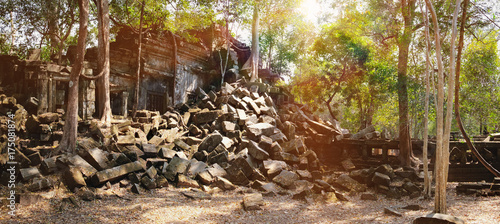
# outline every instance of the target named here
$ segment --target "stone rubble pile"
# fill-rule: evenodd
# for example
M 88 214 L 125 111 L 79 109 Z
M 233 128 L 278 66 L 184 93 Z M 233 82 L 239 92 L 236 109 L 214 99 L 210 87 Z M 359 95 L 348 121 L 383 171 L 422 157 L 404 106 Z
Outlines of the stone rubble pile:
M 243 83 L 224 84 L 218 92 L 211 91 L 207 93 L 200 88 L 195 91 L 195 103 L 179 105 L 165 113 L 143 110 L 137 112 L 134 119 L 114 121 L 111 127 L 105 128 L 96 121 L 79 121 L 78 153 L 72 155 L 55 153 L 62 134 L 64 110 L 32 116 L 12 97 L 0 96 L 0 146 L 6 146 L 7 112 L 12 110 L 18 136 L 16 155 L 19 162 L 20 179 L 30 191 L 38 191 L 50 188 L 55 184 L 48 176 L 57 175 L 72 192 L 84 192 L 83 195 L 94 194 L 96 189 L 120 186 L 136 193 L 152 189 L 170 186 L 204 189 L 215 187 L 225 190 L 233 190 L 239 186 L 250 187 L 266 195 L 292 193 L 294 198 L 300 200 L 320 199 L 328 201 L 347 200 L 338 190 L 365 192 L 367 185 L 390 197 L 398 198 L 404 195 L 414 196 L 421 191 L 415 183 L 414 172 L 400 169 L 394 170 L 388 165 L 370 169 L 356 170 L 346 167 L 350 174 L 338 175 L 323 169 L 315 151 L 305 144 L 310 141 L 327 144 L 351 135 L 337 123 L 325 122 L 298 105 L 291 103 L 277 106 L 267 92 L 258 92 L 258 87 Z M 257 209 L 262 203 L 261 194 L 245 196 L 244 205 L 247 210 Z M 209 197 L 202 192 L 186 192 L 186 197 Z M 8 180 L 9 173 L 3 169 L 1 180 Z M 2 151 L 2 165 L 8 160 L 6 152 Z M 369 137 L 375 130 L 367 130 L 362 137 Z

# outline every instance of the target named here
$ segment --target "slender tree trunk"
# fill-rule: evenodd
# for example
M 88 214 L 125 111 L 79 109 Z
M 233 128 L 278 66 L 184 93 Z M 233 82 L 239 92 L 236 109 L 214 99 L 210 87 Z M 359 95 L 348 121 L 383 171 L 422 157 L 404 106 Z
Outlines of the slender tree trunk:
M 145 0 L 143 0 L 142 3 L 140 16 L 139 33 L 138 49 L 137 54 L 137 65 L 136 76 L 135 97 L 133 107 L 132 117 L 134 118 L 136 117 L 136 113 L 138 109 L 139 100 L 140 94 L 140 82 L 141 62 L 142 41 L 143 27 L 143 17 L 145 2 Z
M 101 122 L 107 127 L 111 126 L 112 115 L 110 103 L 110 74 L 109 43 L 109 5 L 108 0 L 98 0 L 98 28 L 99 32 L 98 37 L 98 47 L 99 51 L 98 56 L 98 73 L 103 73 L 102 77 L 98 79 L 98 84 L 99 102 L 99 114 L 101 117 Z
M 400 153 L 399 158 L 403 166 L 412 166 L 411 162 L 413 157 L 411 145 L 410 126 L 408 110 L 407 75 L 407 71 L 409 48 L 412 35 L 412 21 L 414 4 L 414 0 L 401 0 L 402 8 L 402 13 L 404 20 L 404 34 L 399 38 L 398 45 L 399 49 L 398 58 L 398 85 L 399 119 L 399 143 Z
M 455 102 L 454 106 L 455 110 L 455 117 L 459 128 L 468 146 L 469 150 L 471 150 L 478 160 L 493 174 L 497 177 L 500 177 L 500 172 L 497 170 L 490 164 L 485 160 L 474 146 L 471 141 L 464 129 L 463 124 L 461 120 L 459 105 L 459 94 L 460 84 L 459 77 L 460 79 L 461 60 L 461 56 L 463 48 L 464 42 L 464 37 L 466 21 L 467 10 L 469 2 L 469 0 L 464 0 L 462 11 L 461 25 L 460 30 L 458 49 L 456 62 L 455 81 Z
M 446 153 L 444 151 L 443 142 L 444 132 L 443 128 L 444 124 L 443 120 L 444 92 L 444 79 L 442 58 L 441 53 L 440 32 L 435 11 L 430 0 L 425 0 L 427 6 L 431 13 L 433 23 L 434 27 L 435 37 L 436 53 L 438 69 L 437 100 L 436 109 L 437 116 L 436 121 L 437 125 L 436 142 L 436 160 L 435 165 L 436 181 L 435 204 L 434 213 L 446 213 L 446 193 L 445 164 L 448 164 L 448 160 L 449 159 L 445 158 Z
M 258 31 L 259 27 L 259 23 L 258 2 L 255 2 L 254 10 L 253 14 L 252 33 L 252 46 L 251 59 L 252 61 L 251 66 L 251 70 L 250 81 L 256 81 L 258 78 L 259 55 L 259 35 Z
M 68 100 L 65 124 L 64 126 L 62 139 L 58 150 L 62 150 L 69 153 L 74 153 L 76 148 L 77 129 L 78 121 L 78 88 L 79 78 L 83 65 L 85 50 L 88 24 L 89 4 L 88 0 L 78 0 L 80 10 L 79 21 L 80 26 L 79 29 L 79 34 L 77 47 L 76 54 L 76 59 L 71 72 L 70 76 L 68 96 Z
M 173 81 L 171 90 L 172 104 L 173 105 L 175 105 L 175 91 L 177 76 L 177 61 L 178 49 L 177 42 L 175 34 L 171 31 L 170 30 L 171 37 L 172 36 L 173 54 Z
M 430 50 L 431 52 L 430 45 L 430 38 L 429 29 L 428 14 L 427 7 L 424 15 L 423 13 L 424 24 L 425 22 L 425 38 L 426 50 L 425 55 L 426 59 L 425 80 L 426 85 L 425 96 L 424 117 L 423 121 L 424 125 L 423 132 L 423 157 L 424 179 L 424 193 L 427 197 L 431 197 L 431 184 L 432 180 L 429 174 L 428 165 L 429 167 L 428 160 L 428 117 L 429 105 L 430 83 Z

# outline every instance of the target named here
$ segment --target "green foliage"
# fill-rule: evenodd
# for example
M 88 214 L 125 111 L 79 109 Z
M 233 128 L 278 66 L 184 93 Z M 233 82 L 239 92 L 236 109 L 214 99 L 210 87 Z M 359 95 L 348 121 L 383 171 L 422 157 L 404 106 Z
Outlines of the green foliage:
M 482 42 L 478 41 L 473 41 L 468 47 L 464 55 L 464 63 L 462 64 L 461 81 L 462 82 L 460 94 L 461 100 L 461 111 L 467 119 L 465 119 L 464 125 L 469 132 L 475 134 L 480 134 L 480 127 L 484 126 L 488 127 L 488 131 L 498 130 L 500 127 L 500 78 L 499 69 L 500 63 L 497 49 L 496 32 L 491 32 Z

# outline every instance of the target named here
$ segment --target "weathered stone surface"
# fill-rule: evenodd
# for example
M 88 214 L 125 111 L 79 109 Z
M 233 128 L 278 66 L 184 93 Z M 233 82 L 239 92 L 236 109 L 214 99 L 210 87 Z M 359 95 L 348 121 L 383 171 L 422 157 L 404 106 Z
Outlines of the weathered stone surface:
M 286 188 L 292 186 L 292 185 L 295 181 L 299 180 L 299 176 L 295 173 L 290 171 L 285 170 L 281 171 L 282 172 L 271 180 L 281 186 Z
M 180 158 L 178 157 L 174 157 L 167 166 L 165 175 L 170 181 L 174 181 L 175 180 L 175 176 L 180 173 L 181 174 L 185 172 L 190 162 L 189 160 Z
M 79 168 L 84 176 L 89 177 L 93 176 L 97 171 L 97 169 L 96 169 L 81 157 L 78 155 L 74 155 L 76 156 L 69 157 L 68 160 L 72 165 Z
M 191 177 L 194 177 L 199 173 L 205 170 L 208 166 L 207 164 L 201 161 L 197 161 L 196 159 L 192 159 L 188 168 L 186 174 Z
M 236 125 L 235 123 L 228 121 L 223 121 L 222 124 L 222 130 L 225 132 L 235 131 Z
M 27 190 L 33 192 L 39 191 L 46 190 L 52 187 L 53 187 L 53 183 L 50 179 L 46 178 L 36 178 L 32 183 L 27 186 Z
M 353 163 L 350 159 L 346 159 L 346 160 L 341 161 L 341 164 L 344 169 L 344 170 L 349 171 L 351 171 L 357 168 L 355 166 Z
M 258 123 L 246 127 L 246 129 L 248 133 L 251 137 L 257 138 L 261 136 L 262 135 L 270 136 L 274 134 L 274 132 L 275 126 L 265 123 Z
M 203 171 L 198 173 L 196 177 L 197 180 L 202 184 L 207 185 L 211 185 L 209 184 L 213 183 L 214 179 L 212 176 L 208 171 L 209 170 L 205 170 Z
M 198 182 L 183 174 L 179 174 L 178 177 L 177 183 L 177 187 L 183 187 L 187 188 L 191 187 L 194 188 L 198 188 L 199 186 Z
M 207 169 L 210 174 L 214 177 L 223 177 L 227 175 L 227 173 L 221 166 L 217 164 L 214 164 L 207 168 Z
M 300 179 L 307 180 L 312 180 L 312 176 L 310 172 L 307 170 L 298 170 L 295 172 L 299 175 Z
M 420 193 L 421 191 L 421 190 L 418 186 L 411 182 L 405 182 L 402 187 L 407 191 L 408 191 L 410 195 L 414 194 L 415 193 Z
M 168 187 L 169 185 L 168 180 L 162 175 L 158 175 L 156 179 L 156 186 L 159 188 Z
M 427 215 L 426 216 L 417 218 L 413 222 L 413 224 L 465 224 L 465 221 L 461 219 L 460 218 L 445 214 L 435 213 L 431 213 Z
M 176 152 L 176 151 L 173 150 L 172 147 L 171 147 L 163 146 L 165 147 L 161 147 L 158 153 L 159 157 L 167 159 L 171 159 L 175 156 Z
M 263 161 L 264 168 L 267 172 L 267 176 L 271 179 L 278 175 L 283 170 L 287 169 L 288 165 L 284 161 L 272 160 L 267 160 Z
M 40 171 L 35 167 L 30 167 L 32 168 L 28 168 L 20 169 L 20 172 L 22 180 L 27 181 L 36 177 L 40 177 L 41 175 Z
M 202 133 L 201 129 L 196 126 L 197 125 L 191 124 L 188 129 L 189 129 L 190 134 L 195 135 L 193 136 L 197 136 L 201 134 Z
M 334 203 L 339 201 L 339 200 L 336 195 L 335 192 L 325 192 L 323 195 L 323 199 L 324 199 L 326 203 Z
M 226 176 L 228 180 L 237 185 L 247 186 L 250 182 L 248 178 L 243 172 L 240 168 L 234 165 L 230 165 L 226 170 L 227 174 Z
M 203 139 L 202 143 L 199 144 L 198 151 L 206 150 L 204 151 L 210 152 L 214 150 L 222 141 L 223 137 L 221 134 L 217 133 L 214 133 L 207 136 L 207 137 Z
M 136 140 L 134 136 L 132 135 L 119 135 L 118 137 L 117 144 L 120 145 L 131 145 L 135 144 Z
M 152 145 L 158 146 L 164 143 L 164 139 L 163 139 L 160 137 L 155 135 L 156 136 L 154 136 L 147 142 L 150 144 L 154 144 Z
M 237 187 L 228 180 L 222 177 L 217 177 L 216 176 L 215 181 L 216 186 L 223 190 L 233 190 Z
M 346 174 L 343 174 L 339 176 L 335 182 L 340 185 L 352 191 L 358 192 L 362 192 L 366 191 L 366 185 L 360 183 L 352 178 Z
M 373 177 L 372 180 L 373 183 L 385 186 L 389 186 L 391 182 L 391 180 L 389 176 L 378 172 L 375 172 Z
M 59 117 L 60 116 L 56 113 L 54 113 L 48 112 L 50 113 L 45 113 L 38 115 L 38 119 L 41 124 L 50 124 L 50 123 L 58 121 Z
M 185 191 L 180 193 L 187 197 L 192 199 L 209 200 L 212 198 L 211 195 L 198 189 L 191 189 L 191 191 Z
M 146 171 L 146 173 L 151 179 L 155 179 L 157 176 L 157 171 L 155 167 L 153 166 L 149 167 Z
M 57 156 L 53 156 L 55 157 L 52 157 L 45 159 L 41 162 L 40 171 L 45 175 L 50 174 L 54 172 L 58 169 L 56 164 Z
M 262 205 L 264 205 L 264 201 L 261 193 L 251 193 L 253 194 L 248 194 L 244 195 L 243 200 L 243 205 L 244 209 L 248 211 L 255 210 L 260 210 Z
M 65 171 L 62 176 L 63 181 L 68 187 L 71 191 L 74 191 L 75 188 L 79 188 L 87 185 L 81 171 L 77 168 L 75 167 L 71 167 Z
M 138 171 L 143 170 L 143 166 L 140 161 L 136 161 L 134 162 L 122 165 L 108 169 L 100 171 L 94 174 L 93 178 L 92 176 L 92 181 L 95 185 L 99 185 L 105 183 L 106 181 L 110 181 L 118 179 L 128 174 L 129 173 Z
M 392 179 L 395 176 L 393 168 L 388 164 L 384 164 L 382 165 L 381 165 L 375 169 L 375 173 L 376 172 L 387 175 L 388 176 Z
M 156 145 L 150 144 L 143 144 L 142 147 L 142 151 L 144 151 L 144 155 L 148 158 L 153 158 L 157 156 L 158 154 L 158 147 L 157 149 Z
M 109 160 L 108 162 L 107 156 L 104 152 L 104 151 L 98 148 L 94 148 L 86 150 L 82 156 L 86 161 L 98 170 L 103 170 L 107 168 L 108 166 Z
M 156 186 L 156 182 L 155 179 L 151 178 L 147 175 L 145 175 L 141 178 L 141 182 L 146 188 L 147 189 L 152 190 L 150 189 L 154 189 L 158 186 Z
M 183 141 L 180 139 L 175 139 L 174 142 L 175 145 L 181 149 L 185 151 L 190 151 L 191 147 Z
M 198 113 L 194 115 L 193 120 L 194 123 L 197 124 L 202 124 L 211 122 L 217 119 L 217 117 L 221 115 L 222 113 L 222 111 L 218 110 L 213 110 L 215 111 L 198 112 Z
M 265 151 L 261 148 L 259 146 L 257 143 L 251 140 L 250 141 L 248 147 L 248 153 L 254 158 L 258 160 L 265 160 L 269 158 L 269 153 Z

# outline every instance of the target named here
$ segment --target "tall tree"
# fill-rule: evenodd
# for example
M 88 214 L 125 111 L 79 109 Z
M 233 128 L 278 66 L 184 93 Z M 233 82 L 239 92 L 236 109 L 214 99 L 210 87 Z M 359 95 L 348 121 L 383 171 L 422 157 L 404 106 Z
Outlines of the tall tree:
M 252 25 L 252 46 L 250 59 L 251 59 L 250 81 L 255 81 L 258 79 L 259 57 L 259 1 L 255 1 L 254 3 L 254 7 Z
M 412 158 L 414 158 L 411 146 L 410 126 L 408 110 L 408 76 L 407 72 L 408 63 L 409 47 L 412 39 L 413 27 L 413 21 L 415 5 L 415 0 L 401 0 L 401 11 L 403 19 L 403 31 L 402 35 L 398 37 L 398 46 L 399 50 L 398 55 L 398 64 L 397 68 L 398 80 L 397 84 L 398 86 L 399 118 L 399 138 L 400 160 L 403 166 L 412 166 Z
M 110 50 L 109 45 L 110 39 L 109 8 L 109 4 L 108 0 L 97 0 L 98 10 L 98 28 L 99 32 L 98 37 L 98 72 L 102 73 L 102 77 L 98 81 L 97 88 L 98 86 L 99 102 L 98 100 L 99 110 L 99 114 L 101 117 L 101 121 L 105 126 L 109 127 L 111 124 L 112 115 L 110 103 L 110 61 L 109 54 Z
M 64 126 L 62 139 L 58 149 L 70 153 L 74 153 L 76 148 L 76 144 L 78 120 L 78 96 L 79 80 L 83 65 L 83 62 L 85 53 L 86 39 L 88 31 L 88 26 L 89 4 L 88 0 L 79 0 L 78 3 L 80 11 L 79 20 L 79 30 L 78 43 L 76 53 L 76 58 L 70 76 L 68 96 L 68 100 L 65 124 Z
M 425 93 L 425 103 L 423 123 L 424 123 L 423 138 L 423 157 L 424 179 L 424 195 L 431 198 L 431 183 L 432 179 L 430 175 L 428 170 L 429 166 L 428 161 L 428 128 L 429 106 L 430 82 L 430 53 L 431 49 L 430 44 L 429 23 L 428 18 L 428 11 L 426 6 L 425 14 L 422 9 L 423 18 L 425 26 L 425 57 L 426 61 L 425 74 L 425 84 L 426 88 Z
M 436 142 L 436 161 L 435 165 L 436 179 L 435 205 L 434 212 L 446 214 L 446 187 L 447 183 L 449 159 L 449 141 L 451 126 L 451 121 L 453 100 L 453 88 L 455 85 L 454 75 L 448 76 L 448 89 L 446 111 L 446 116 L 444 119 L 444 106 L 445 96 L 444 92 L 445 86 L 443 62 L 441 55 L 441 47 L 440 30 L 438 24 L 437 16 L 433 6 L 429 0 L 426 0 L 426 4 L 431 13 L 435 35 L 435 41 L 438 70 L 437 103 L 436 108 L 437 117 L 436 121 L 437 125 Z M 456 0 L 452 22 L 452 28 L 450 52 L 450 74 L 455 74 L 455 42 L 457 34 L 457 20 L 460 3 L 460 0 Z

